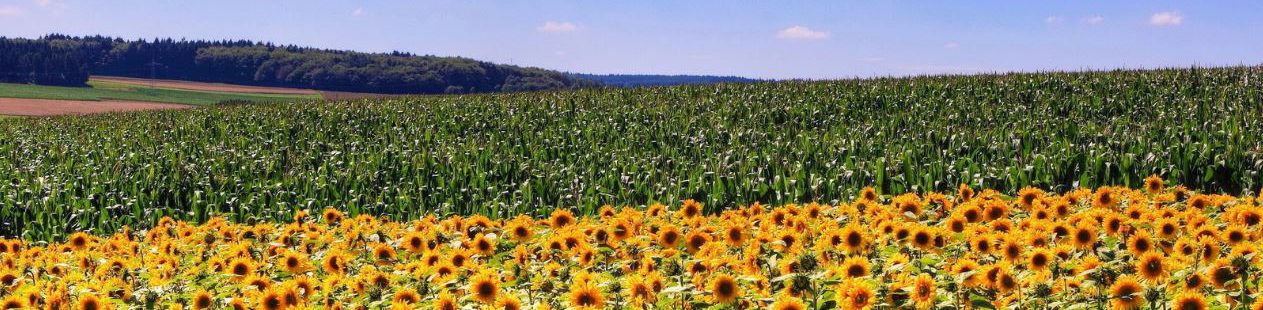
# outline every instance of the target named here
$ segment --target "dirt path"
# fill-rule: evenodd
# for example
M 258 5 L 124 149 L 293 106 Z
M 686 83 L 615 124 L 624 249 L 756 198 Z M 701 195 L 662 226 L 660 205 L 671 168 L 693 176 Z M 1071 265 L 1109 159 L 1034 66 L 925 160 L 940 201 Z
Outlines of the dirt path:
M 90 80 L 118 83 L 141 86 L 148 86 L 152 83 L 155 87 L 190 90 L 244 93 L 267 94 L 282 94 L 305 95 L 319 94 L 317 91 L 305 89 L 273 87 L 249 86 L 228 84 L 195 82 L 174 80 L 154 80 L 137 78 L 102 76 L 92 76 Z
M 99 113 L 149 110 L 184 109 L 193 107 L 187 105 L 160 103 L 129 101 L 85 101 L 63 100 L 4 98 L 0 98 L 0 115 L 33 116 L 76 115 Z

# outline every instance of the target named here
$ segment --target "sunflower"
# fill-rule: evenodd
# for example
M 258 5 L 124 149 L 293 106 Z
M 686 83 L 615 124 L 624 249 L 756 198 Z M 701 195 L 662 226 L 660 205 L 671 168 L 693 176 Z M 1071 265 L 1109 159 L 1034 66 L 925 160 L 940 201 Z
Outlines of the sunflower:
M 967 225 L 967 220 L 963 216 L 959 215 L 952 215 L 945 221 L 945 225 L 948 229 L 950 231 L 954 233 L 960 233 L 964 232 Z
M 1005 241 L 1001 247 L 1001 253 L 1003 258 L 1007 261 L 1011 263 L 1015 263 L 1021 260 L 1025 251 L 1024 249 L 1024 245 L 1019 242 L 1015 240 L 1010 239 Z
M 958 186 L 957 194 L 959 201 L 967 201 L 971 200 L 974 196 L 976 192 L 968 185 L 963 183 Z
M 438 296 L 433 304 L 433 309 L 438 310 L 458 310 L 459 308 L 456 300 L 451 293 L 447 292 L 441 292 Z
M 863 249 L 867 243 L 866 237 L 862 229 L 856 224 L 853 223 L 846 226 L 842 229 L 841 235 L 843 239 L 843 245 L 846 251 L 850 253 L 857 253 Z
M 861 256 L 853 256 L 845 259 L 840 266 L 841 266 L 842 274 L 850 278 L 859 278 L 869 276 L 869 270 L 870 264 L 868 260 Z
M 576 222 L 575 216 L 569 210 L 561 209 L 557 209 L 552 212 L 550 217 L 549 224 L 553 229 L 557 229 L 571 225 Z
M 1026 210 L 1030 210 L 1036 201 L 1044 196 L 1043 191 L 1033 187 L 1023 187 L 1019 192 L 1018 197 L 1018 201 Z
M 1092 202 L 1093 207 L 1099 208 L 1110 209 L 1116 206 L 1119 202 L 1117 195 L 1113 191 L 1113 190 L 1107 187 L 1100 187 L 1095 191 L 1094 198 Z
M 305 271 L 307 267 L 307 259 L 303 254 L 291 251 L 287 251 L 280 259 L 280 265 L 282 269 L 290 273 L 295 274 Z
M 934 241 L 936 234 L 929 228 L 920 228 L 915 230 L 912 234 L 911 241 L 914 246 L 923 250 L 931 250 L 934 246 Z
M 1090 226 L 1081 224 L 1075 227 L 1071 234 L 1072 243 L 1077 247 L 1081 249 L 1091 249 L 1094 247 L 1098 237 L 1096 229 Z
M 604 306 L 604 297 L 599 288 L 586 283 L 582 283 L 571 286 L 568 296 L 570 305 L 576 308 L 600 308 Z
M 1153 250 L 1154 243 L 1148 234 L 1142 230 L 1129 238 L 1127 244 L 1129 251 L 1134 255 L 1138 256 Z
M 1175 219 L 1168 218 L 1164 218 L 1156 221 L 1155 228 L 1156 226 L 1157 236 L 1161 238 L 1165 238 L 1169 239 L 1175 237 L 1179 231 L 1179 227 Z
M 879 197 L 876 191 L 873 187 L 869 186 L 862 189 L 859 196 L 862 201 L 866 201 L 870 202 L 875 201 Z
M 200 290 L 193 294 L 191 308 L 195 310 L 211 309 L 214 305 L 214 300 L 209 292 L 204 290 Z
M 258 303 L 261 309 L 268 310 L 274 310 L 287 308 L 283 298 L 280 293 L 273 290 L 268 290 L 259 296 Z
M 422 297 L 414 290 L 410 288 L 404 288 L 395 292 L 391 302 L 398 304 L 410 304 L 408 305 L 419 303 Z
M 1191 197 L 1187 202 L 1187 206 L 1194 209 L 1200 210 L 1204 209 L 1213 205 L 1213 202 L 1210 197 L 1206 195 L 1199 194 Z
M 695 253 L 708 243 L 711 239 L 709 235 L 702 231 L 698 230 L 693 230 L 688 233 L 685 237 L 686 250 L 690 253 Z
M 1209 269 L 1209 279 L 1211 284 L 1220 289 L 1234 289 L 1237 284 L 1231 281 L 1239 278 L 1236 268 L 1232 265 L 1230 261 L 1226 259 L 1216 259 L 1211 265 Z
M 746 240 L 746 233 L 744 232 L 745 228 L 742 226 L 733 224 L 726 227 L 723 234 L 725 242 L 734 247 L 742 245 Z
M 98 310 L 109 309 L 109 305 L 98 297 L 94 295 L 88 294 L 89 295 L 84 295 L 79 298 L 76 309 L 81 310 Z
M 702 205 L 696 201 L 692 199 L 684 200 L 678 215 L 683 219 L 689 219 L 701 215 L 702 211 Z
M 1229 225 L 1222 233 L 1221 240 L 1223 240 L 1230 245 L 1235 246 L 1247 240 L 1247 233 L 1245 228 L 1240 225 Z
M 837 293 L 838 303 L 843 309 L 854 310 L 862 310 L 871 308 L 873 305 L 875 293 L 872 287 L 867 283 L 863 281 L 856 281 L 844 284 L 843 288 L 839 289 L 839 293 Z
M 343 220 L 344 216 L 342 212 L 338 210 L 332 208 L 328 208 L 324 210 L 323 209 L 321 217 L 324 222 L 330 226 L 335 225 Z
M 679 230 L 673 226 L 664 226 L 659 229 L 657 236 L 657 240 L 660 246 L 664 248 L 675 248 L 679 245 L 681 238 L 681 234 Z
M 624 278 L 624 287 L 628 298 L 632 304 L 646 304 L 654 302 L 656 298 L 656 292 L 648 279 L 638 274 L 634 274 Z
M 735 278 L 726 274 L 720 274 L 711 281 L 710 288 L 710 292 L 716 303 L 731 304 L 741 295 L 740 288 Z
M 13 309 L 26 309 L 28 306 L 27 300 L 16 295 L 12 295 L 0 302 L 0 309 L 6 310 Z
M 1027 266 L 1033 270 L 1046 270 L 1056 256 L 1050 251 L 1044 248 L 1037 248 L 1031 251 L 1027 260 Z
M 254 262 L 246 258 L 242 257 L 238 257 L 233 259 L 229 264 L 228 272 L 233 275 L 239 277 L 244 277 L 253 274 L 255 270 L 255 266 Z
M 993 270 L 997 271 L 993 285 L 996 289 L 1003 293 L 1010 292 L 1019 288 L 1020 283 L 1019 281 L 1012 272 L 1008 271 L 1008 268 L 998 267 Z
M 470 242 L 469 248 L 480 254 L 484 255 L 489 256 L 493 255 L 495 251 L 495 242 L 485 236 L 486 235 L 479 234 L 474 240 Z
M 518 310 L 522 308 L 521 302 L 518 298 L 508 294 L 501 297 L 496 303 L 496 308 L 506 310 Z
M 1135 263 L 1135 268 L 1140 275 L 1146 280 L 1156 284 L 1166 278 L 1168 274 L 1167 270 L 1169 269 L 1162 255 L 1154 252 L 1150 252 L 1141 256 Z
M 416 253 L 422 253 L 426 248 L 426 239 L 422 233 L 414 231 L 410 231 L 404 235 L 401 239 L 399 243 L 403 248 L 411 252 Z
M 1189 291 L 1194 291 L 1200 289 L 1204 286 L 1207 281 L 1206 277 L 1200 273 L 1189 273 L 1181 282 L 1181 286 L 1184 290 Z
M 799 298 L 787 295 L 788 294 L 780 294 L 776 298 L 769 308 L 773 310 L 806 310 L 807 307 Z
M 1165 185 L 1163 179 L 1156 175 L 1152 175 L 1144 179 L 1144 186 L 1145 190 L 1151 193 L 1158 193 L 1164 190 Z
M 493 304 L 498 298 L 500 289 L 500 285 L 498 277 L 494 272 L 487 270 L 480 273 L 471 279 L 468 290 L 473 296 L 474 299 L 485 304 Z
M 959 260 L 951 266 L 951 273 L 960 281 L 962 285 L 973 287 L 979 284 L 979 277 L 976 273 L 980 267 L 976 260 L 965 258 Z
M 327 255 L 322 262 L 322 266 L 325 271 L 332 274 L 343 274 L 347 271 L 348 265 L 347 267 L 348 258 L 339 252 L 335 252 Z
M 74 251 L 78 251 L 82 250 L 86 248 L 90 245 L 92 239 L 90 235 L 82 232 L 77 232 L 70 235 L 68 239 L 67 245 Z
M 1125 276 L 1116 280 L 1110 287 L 1110 292 L 1112 297 L 1111 302 L 1114 309 L 1138 309 L 1145 301 L 1143 294 L 1141 294 L 1143 288 L 1139 282 L 1129 276 Z
M 977 234 L 972 236 L 970 240 L 970 247 L 973 253 L 979 255 L 992 253 L 993 249 L 993 240 L 989 235 L 985 234 Z
M 912 299 L 919 308 L 928 308 L 933 304 L 935 297 L 935 284 L 932 278 L 928 275 L 923 273 L 918 276 L 913 282 Z
M 1205 297 L 1195 291 L 1185 291 L 1176 296 L 1171 305 L 1171 309 L 1176 310 L 1204 310 L 1208 309 L 1208 303 Z

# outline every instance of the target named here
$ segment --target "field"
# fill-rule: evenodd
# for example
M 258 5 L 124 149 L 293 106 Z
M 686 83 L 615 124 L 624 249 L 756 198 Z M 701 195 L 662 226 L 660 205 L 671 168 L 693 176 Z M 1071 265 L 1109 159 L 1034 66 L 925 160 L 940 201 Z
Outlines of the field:
M 0 98 L 0 114 L 11 117 L 26 116 L 47 116 L 120 112 L 155 110 L 185 109 L 192 107 L 187 105 L 150 102 L 130 101 L 116 101 L 110 100 L 102 101 L 57 100 L 43 99 Z
M 318 94 L 267 94 L 237 93 L 160 88 L 151 89 L 146 85 L 136 85 L 106 81 L 94 80 L 89 82 L 89 87 L 64 87 L 0 83 L 0 97 L 12 98 L 90 101 L 107 101 L 105 100 L 152 102 L 194 105 L 212 105 L 223 102 L 240 101 L 251 101 L 255 102 L 309 99 L 316 99 L 320 98 Z
M 0 254 L 0 307 L 189 308 L 456 308 L 872 309 L 1262 309 L 1257 251 L 1263 241 L 1263 175 L 1263 66 L 1096 72 L 1066 72 L 821 81 L 795 81 L 624 89 L 316 101 L 309 95 L 231 94 L 235 96 L 287 96 L 266 104 L 233 105 L 185 94 L 157 95 L 217 104 L 208 108 L 0 121 L 0 173 Z M 104 99 L 100 92 L 142 93 L 134 86 L 97 81 L 82 93 L 9 85 L 18 94 Z
M 957 192 L 882 196 L 867 187 L 850 203 L 767 206 L 755 204 L 708 215 L 697 202 L 623 209 L 603 208 L 595 215 L 578 217 L 561 209 L 541 218 L 431 217 L 405 223 L 367 216 L 349 216 L 333 208 L 317 213 L 300 213 L 284 223 L 245 225 L 216 218 L 200 226 L 164 218 L 152 229 L 100 237 L 79 233 L 62 243 L 39 245 L 17 240 L 0 240 L 10 262 L 26 273 L 0 273 L 0 280 L 15 290 L 4 300 L 6 308 L 35 307 L 98 309 L 105 305 L 120 307 L 214 309 L 348 308 L 437 309 L 483 308 L 522 309 L 893 309 L 1199 309 L 1260 308 L 1263 304 L 1257 294 L 1263 208 L 1256 205 L 1256 197 L 1194 194 L 1151 177 L 1142 189 L 1105 187 L 1054 194 L 1026 187 L 1015 198 L 962 186 Z
M 313 90 L 289 88 L 269 87 L 251 86 L 215 83 L 196 82 L 175 80 L 147 79 L 123 77 L 101 76 L 94 76 L 89 80 L 100 82 L 146 87 L 189 90 L 216 92 L 237 93 L 305 95 L 315 95 L 319 93 Z
M 302 102 L 132 114 L 125 117 L 84 117 L 0 123 L 0 165 L 14 168 L 0 171 L 0 203 L 0 234 L 38 240 L 62 239 L 71 232 L 112 233 L 123 226 L 150 227 L 162 216 L 201 223 L 219 214 L 242 224 L 289 219 L 295 211 L 336 207 L 347 212 L 408 220 L 427 215 L 482 214 L 495 218 L 545 214 L 558 206 L 588 215 L 602 205 L 665 203 L 694 199 L 715 210 L 758 201 L 770 204 L 847 201 L 857 188 L 873 185 L 882 193 L 944 191 L 963 183 L 1010 192 L 1029 185 L 1054 192 L 1105 185 L 1135 186 L 1151 173 L 1199 191 L 1239 194 L 1255 192 L 1261 184 L 1263 120 L 1260 67 L 1216 69 L 1030 74 L 820 82 L 794 82 L 468 96 L 445 96 L 335 102 L 315 106 Z

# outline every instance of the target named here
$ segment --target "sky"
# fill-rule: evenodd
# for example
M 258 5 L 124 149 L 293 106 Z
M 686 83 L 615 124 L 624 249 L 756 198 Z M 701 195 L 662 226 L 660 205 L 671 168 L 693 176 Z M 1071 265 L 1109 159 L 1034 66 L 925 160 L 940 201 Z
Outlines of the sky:
M 405 1 L 241 0 L 189 1 L 161 0 L 0 0 L 0 36 L 33 38 L 50 33 L 111 36 L 129 38 L 246 39 L 324 48 L 379 52 L 402 51 L 420 54 L 464 57 L 501 63 L 583 73 L 732 75 L 776 79 L 817 79 L 957 73 L 1171 67 L 1263 64 L 1263 1 L 754 1 L 655 1 L 544 1 L 412 0 Z

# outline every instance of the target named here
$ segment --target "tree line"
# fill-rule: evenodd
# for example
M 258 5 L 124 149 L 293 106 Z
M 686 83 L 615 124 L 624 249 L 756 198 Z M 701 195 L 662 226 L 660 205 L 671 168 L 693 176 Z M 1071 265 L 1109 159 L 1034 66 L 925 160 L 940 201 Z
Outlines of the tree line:
M 335 91 L 404 94 L 470 93 L 506 91 L 528 91 L 598 86 L 597 82 L 550 70 L 504 65 L 458 57 L 441 57 L 400 52 L 372 53 L 323 49 L 240 40 L 233 41 L 177 40 L 173 39 L 131 40 L 101 36 L 78 37 L 54 34 L 35 39 L 0 37 L 0 82 L 72 86 L 84 86 L 90 74 L 128 77 L 169 79 L 249 85 L 303 88 Z

